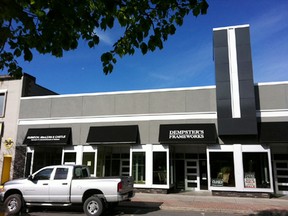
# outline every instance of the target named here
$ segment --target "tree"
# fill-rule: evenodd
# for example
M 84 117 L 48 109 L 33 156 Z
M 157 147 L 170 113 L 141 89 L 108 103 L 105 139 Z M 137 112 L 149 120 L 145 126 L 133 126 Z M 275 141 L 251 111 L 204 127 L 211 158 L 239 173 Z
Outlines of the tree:
M 98 45 L 100 41 L 99 37 L 96 32 L 97 29 L 104 31 L 109 28 L 112 29 L 117 21 L 123 29 L 123 34 L 114 44 L 110 51 L 102 54 L 101 59 L 103 66 L 103 70 L 105 74 L 111 73 L 118 58 L 127 55 L 133 55 L 136 49 L 141 50 L 142 54 L 158 49 L 163 49 L 163 42 L 167 40 L 169 36 L 174 34 L 177 26 L 182 26 L 184 17 L 190 14 L 196 16 L 206 14 L 208 7 L 206 0 L 1 0 L 0 3 L 0 70 L 7 69 L 8 73 L 15 77 L 21 77 L 22 73 L 22 69 L 16 59 L 23 56 L 25 61 L 31 61 L 33 58 L 32 50 L 36 50 L 39 54 L 51 54 L 57 57 L 62 57 L 64 51 L 73 50 L 77 48 L 79 40 L 87 41 L 88 46 L 92 48 Z

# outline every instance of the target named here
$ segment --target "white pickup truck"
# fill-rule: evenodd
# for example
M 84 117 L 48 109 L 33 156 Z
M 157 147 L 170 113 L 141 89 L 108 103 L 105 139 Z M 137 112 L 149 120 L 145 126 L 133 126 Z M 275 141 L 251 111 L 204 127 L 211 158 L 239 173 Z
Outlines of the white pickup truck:
M 51 166 L 45 167 L 36 172 L 25 179 L 12 180 L 5 183 L 1 191 L 0 198 L 3 203 L 7 214 L 12 215 L 19 213 L 23 209 L 33 206 L 68 206 L 74 204 L 82 204 L 84 211 L 87 216 L 96 216 L 101 215 L 105 207 L 116 205 L 118 202 L 127 200 L 134 196 L 133 185 L 133 177 L 106 177 L 94 178 L 90 177 L 89 169 L 85 166 L 79 165 L 61 165 L 57 166 Z

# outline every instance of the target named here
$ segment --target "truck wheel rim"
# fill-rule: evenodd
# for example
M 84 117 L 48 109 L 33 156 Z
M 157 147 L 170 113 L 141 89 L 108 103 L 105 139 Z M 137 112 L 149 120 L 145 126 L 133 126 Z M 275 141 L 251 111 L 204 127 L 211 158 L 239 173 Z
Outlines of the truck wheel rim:
M 15 199 L 11 199 L 9 203 L 8 202 L 8 206 L 7 206 L 10 212 L 16 209 L 17 207 L 17 200 Z
M 94 201 L 93 201 L 89 202 L 89 203 L 87 207 L 87 209 L 91 214 L 95 214 L 99 209 L 98 203 Z

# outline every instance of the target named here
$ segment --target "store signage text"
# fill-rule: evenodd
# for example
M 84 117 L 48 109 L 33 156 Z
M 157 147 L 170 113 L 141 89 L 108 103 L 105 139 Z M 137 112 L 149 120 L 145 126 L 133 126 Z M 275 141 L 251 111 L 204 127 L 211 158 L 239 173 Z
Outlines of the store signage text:
M 33 141 L 58 141 L 62 139 L 65 139 L 66 137 L 66 135 L 47 135 L 45 136 L 28 136 L 27 139 Z
M 204 139 L 205 137 L 204 130 L 170 130 L 169 133 L 169 139 Z

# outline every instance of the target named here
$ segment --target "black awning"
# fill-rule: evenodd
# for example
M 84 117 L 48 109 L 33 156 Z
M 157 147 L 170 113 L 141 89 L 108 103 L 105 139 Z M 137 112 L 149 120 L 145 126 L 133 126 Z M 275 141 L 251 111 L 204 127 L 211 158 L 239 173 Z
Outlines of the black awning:
M 259 142 L 262 143 L 287 143 L 288 141 L 288 122 L 262 122 L 258 124 L 259 130 Z
M 92 144 L 135 144 L 139 143 L 139 134 L 138 125 L 124 125 L 122 126 L 104 126 L 90 127 L 89 134 L 88 133 L 87 143 Z
M 171 124 L 169 125 L 160 125 L 159 141 L 160 143 L 175 144 L 185 143 L 190 144 L 213 144 L 217 143 L 217 136 L 215 124 Z
M 25 139 L 23 143 L 23 144 L 30 145 L 64 145 L 71 144 L 71 128 L 31 128 L 33 129 L 28 129 Z

